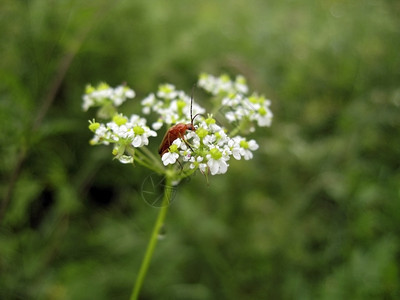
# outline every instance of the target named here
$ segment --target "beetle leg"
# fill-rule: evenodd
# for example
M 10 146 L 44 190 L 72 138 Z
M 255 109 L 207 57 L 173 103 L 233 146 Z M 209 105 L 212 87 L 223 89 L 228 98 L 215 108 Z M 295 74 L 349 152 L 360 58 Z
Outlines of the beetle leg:
M 194 152 L 194 151 L 187 141 L 184 139 L 183 140 L 187 146 L 191 149 L 192 152 Z
M 180 137 L 184 142 L 191 150 L 193 153 L 194 151 L 192 147 L 191 147 L 189 143 L 188 143 L 184 137 L 185 136 L 181 134 Z

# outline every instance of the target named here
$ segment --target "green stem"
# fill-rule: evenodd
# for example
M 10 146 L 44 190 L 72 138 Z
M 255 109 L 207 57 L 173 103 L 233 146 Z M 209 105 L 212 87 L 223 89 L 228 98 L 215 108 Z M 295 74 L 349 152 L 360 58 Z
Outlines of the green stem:
M 135 284 L 131 295 L 130 300 L 134 300 L 138 299 L 139 293 L 142 286 L 154 252 L 155 247 L 157 243 L 160 232 L 164 223 L 170 201 L 171 194 L 172 190 L 172 175 L 166 173 L 166 181 L 164 191 L 164 195 L 162 203 L 155 225 L 154 225 L 152 234 L 149 242 L 137 276 Z
M 141 152 L 140 151 L 141 148 L 136 148 L 136 149 L 131 146 L 127 146 L 126 149 L 125 149 L 127 153 L 134 157 L 134 162 L 136 162 L 147 168 L 154 171 L 159 174 L 163 174 L 164 172 L 164 170 L 163 169 L 159 167 L 159 165 L 154 166 L 150 158 L 149 158 L 144 154 Z
M 151 153 L 146 147 L 142 147 L 137 149 L 136 150 L 136 157 L 141 159 L 142 161 L 146 161 L 148 165 L 151 165 L 153 170 L 155 169 L 157 173 L 161 174 L 165 173 L 165 170 L 160 162 L 161 162 L 161 159 L 158 159 L 158 162 L 156 159 L 152 159 L 148 154 L 145 153 Z
M 236 126 L 238 127 L 234 127 L 236 128 L 230 132 L 229 135 L 231 137 L 232 137 L 239 133 L 240 131 L 240 126 Z
M 134 162 L 136 162 L 145 167 L 159 174 L 162 174 L 162 171 L 158 169 L 153 167 L 153 166 L 148 164 L 140 159 L 139 157 L 135 157 Z
M 229 136 L 232 137 L 234 136 L 243 130 L 243 129 L 246 125 L 247 121 L 246 119 L 242 119 L 238 125 L 229 133 Z
M 151 158 L 155 164 L 157 164 L 162 170 L 163 168 L 163 167 L 161 163 L 160 157 L 156 156 L 150 151 L 149 150 L 147 147 L 142 147 L 142 151 L 146 154 L 147 154 L 147 156 Z

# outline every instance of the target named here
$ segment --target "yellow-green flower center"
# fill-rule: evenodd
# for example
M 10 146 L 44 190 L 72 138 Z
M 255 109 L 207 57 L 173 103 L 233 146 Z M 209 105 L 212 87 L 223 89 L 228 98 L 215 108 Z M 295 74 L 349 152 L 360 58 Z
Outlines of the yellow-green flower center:
M 205 121 L 207 125 L 215 124 L 216 122 L 216 120 L 211 116 L 213 115 L 209 115 L 207 119 Z
M 97 90 L 106 90 L 110 88 L 111 87 L 107 84 L 103 82 L 101 83 L 97 86 Z
M 113 123 L 114 122 L 119 126 L 123 125 L 127 123 L 127 118 L 126 118 L 122 116 L 117 114 L 118 115 L 114 115 L 113 119 Z
M 173 90 L 171 86 L 167 85 L 161 85 L 159 88 L 160 92 L 162 92 L 168 94 L 172 92 Z
M 89 128 L 92 132 L 95 132 L 100 126 L 101 125 L 97 122 L 92 122 L 94 123 L 90 123 Z
M 240 75 L 239 74 L 236 78 L 236 82 L 240 84 L 246 84 L 246 80 L 245 77 L 244 77 Z
M 215 160 L 217 160 L 221 158 L 222 156 L 222 154 L 219 150 L 215 148 L 214 148 L 210 150 L 211 157 Z
M 201 73 L 199 77 L 199 80 L 204 80 L 208 79 L 209 75 L 205 73 Z
M 176 144 L 172 144 L 169 148 L 170 152 L 178 152 L 178 146 Z
M 261 104 L 265 102 L 265 97 L 263 96 L 259 96 L 256 94 L 254 94 L 248 98 L 251 103 L 259 103 Z
M 249 145 L 247 141 L 243 140 L 241 141 L 240 142 L 240 146 L 245 149 L 248 149 L 249 147 Z
M 85 92 L 86 94 L 90 94 L 95 91 L 95 89 L 92 85 L 88 84 L 87 86 L 86 84 Z
M 253 95 L 248 98 L 251 103 L 257 103 L 258 101 L 258 97 L 255 95 Z
M 133 129 L 134 133 L 137 135 L 142 135 L 145 131 L 142 127 L 138 126 L 135 126 Z
M 196 133 L 201 139 L 208 135 L 208 131 L 207 130 L 203 128 L 200 128 L 196 130 Z
M 219 77 L 221 81 L 227 83 L 225 82 L 230 82 L 230 77 L 228 75 L 224 74 Z

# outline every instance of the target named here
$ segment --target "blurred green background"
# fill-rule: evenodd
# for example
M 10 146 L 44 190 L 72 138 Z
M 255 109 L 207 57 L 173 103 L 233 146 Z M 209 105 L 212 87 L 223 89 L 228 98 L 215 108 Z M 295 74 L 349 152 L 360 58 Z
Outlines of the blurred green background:
M 130 1 L 126 0 L 100 1 L 3 0 L 0 5 L 0 144 L 0 198 L 0 299 L 128 299 L 158 210 L 147 205 L 140 195 L 143 180 L 152 173 L 141 167 L 133 168 L 112 160 L 110 147 L 91 147 L 87 120 L 94 117 L 93 112 L 81 112 L 81 96 L 86 84 L 105 81 L 114 86 L 126 82 L 136 91 L 138 100 L 155 91 L 159 83 L 169 82 L 189 92 L 199 73 L 245 75 L 251 88 L 271 98 L 274 117 L 272 128 L 260 129 L 253 136 L 261 146 L 251 161 L 231 161 L 228 174 L 210 177 L 210 184 L 199 174 L 180 186 L 167 217 L 166 236 L 159 242 L 140 299 L 399 299 L 400 295 L 400 134 L 400 1 L 359 1 L 241 1 L 237 0 L 217 1 Z M 135 105 L 125 104 L 126 111 L 133 114 Z M 160 135 L 150 148 L 156 154 Z M 207 108 L 206 97 L 195 100 Z

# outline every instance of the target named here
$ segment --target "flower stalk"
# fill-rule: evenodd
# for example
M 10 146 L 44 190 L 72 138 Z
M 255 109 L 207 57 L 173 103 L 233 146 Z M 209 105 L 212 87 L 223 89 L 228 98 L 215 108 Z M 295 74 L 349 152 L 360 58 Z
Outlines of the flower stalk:
M 172 184 L 173 174 L 167 172 L 165 185 L 163 198 L 161 207 L 155 224 L 143 259 L 137 276 L 133 290 L 131 295 L 130 300 L 134 300 L 138 299 L 140 291 L 147 273 L 158 239 L 159 239 L 161 229 L 163 227 L 166 216 L 171 198 L 171 195 L 173 188 Z

